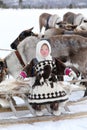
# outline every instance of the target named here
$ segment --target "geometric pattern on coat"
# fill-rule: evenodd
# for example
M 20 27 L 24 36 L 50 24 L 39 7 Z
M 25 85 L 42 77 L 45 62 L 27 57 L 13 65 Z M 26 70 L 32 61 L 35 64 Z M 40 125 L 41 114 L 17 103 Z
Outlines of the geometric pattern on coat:
M 51 87 L 53 87 L 53 82 L 56 82 L 57 81 L 57 77 L 54 73 L 56 70 L 56 65 L 54 60 L 44 60 L 46 61 L 42 61 L 36 64 L 34 67 L 36 74 L 36 79 L 34 85 L 32 86 L 33 88 L 38 85 L 43 85 L 43 84 L 48 82 L 46 81 L 50 81 Z
M 28 97 L 29 103 L 33 104 L 37 103 L 35 104 L 40 104 L 49 103 L 57 101 L 59 102 L 68 100 L 70 92 L 69 94 L 69 90 L 67 93 L 67 91 L 64 87 L 64 84 L 61 82 L 54 82 L 53 85 L 55 87 L 52 88 L 48 80 L 48 84 L 44 83 L 41 87 L 41 85 L 39 85 L 33 88 L 31 86 L 31 89 L 28 94 Z

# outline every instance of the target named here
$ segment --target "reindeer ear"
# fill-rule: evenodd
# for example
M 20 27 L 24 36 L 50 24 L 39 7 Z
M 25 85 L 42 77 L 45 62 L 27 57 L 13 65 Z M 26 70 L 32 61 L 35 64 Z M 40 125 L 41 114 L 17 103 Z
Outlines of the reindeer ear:
M 33 27 L 29 29 L 31 30 L 32 31 L 34 27 Z

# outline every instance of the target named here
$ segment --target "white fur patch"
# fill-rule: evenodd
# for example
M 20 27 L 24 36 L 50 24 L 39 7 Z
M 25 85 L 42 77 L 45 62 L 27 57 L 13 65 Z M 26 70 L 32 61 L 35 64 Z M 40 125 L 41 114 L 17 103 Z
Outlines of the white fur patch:
M 48 22 L 50 28 L 51 27 L 55 27 L 55 24 L 61 22 L 62 21 L 60 17 L 56 14 L 55 14 L 51 16 Z
M 4 93 L 7 94 L 5 93 L 9 94 L 10 92 L 10 95 L 12 91 L 14 93 L 15 92 L 19 93 L 18 92 L 20 93 L 20 91 L 23 92 L 29 91 L 29 84 L 23 81 L 20 81 L 13 79 L 9 80 L 6 80 L 1 82 L 0 85 L 0 93 Z

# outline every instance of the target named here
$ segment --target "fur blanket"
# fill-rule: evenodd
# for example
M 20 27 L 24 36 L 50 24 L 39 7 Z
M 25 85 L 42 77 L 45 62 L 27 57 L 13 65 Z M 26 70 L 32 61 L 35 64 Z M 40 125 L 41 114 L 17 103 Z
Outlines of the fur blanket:
M 29 91 L 29 82 L 28 84 L 29 80 L 28 82 L 15 80 L 16 79 L 10 79 L 8 80 L 9 79 L 6 80 L 1 82 L 0 85 L 0 94 L 12 94 L 12 95 L 20 93 L 18 94 L 22 93 L 25 93 Z
M 69 97 L 72 91 L 84 90 L 82 89 L 84 89 L 83 85 L 82 87 L 78 86 L 62 81 L 55 82 L 53 83 L 54 87 L 52 88 L 50 84 L 50 82 L 45 83 L 41 86 L 42 85 L 35 86 L 37 87 L 32 88 L 32 86 L 35 80 L 35 76 L 34 78 L 30 78 L 27 80 L 22 81 L 18 81 L 14 79 L 8 80 L 6 80 L 0 83 L 0 96 L 1 98 L 4 97 L 4 93 L 5 95 L 7 94 L 11 94 L 13 97 L 14 95 L 19 96 L 17 95 L 21 96 L 21 94 L 25 93 L 27 94 L 29 103 L 34 104 L 32 103 L 40 104 L 53 102 L 58 101 L 58 102 L 67 100 Z

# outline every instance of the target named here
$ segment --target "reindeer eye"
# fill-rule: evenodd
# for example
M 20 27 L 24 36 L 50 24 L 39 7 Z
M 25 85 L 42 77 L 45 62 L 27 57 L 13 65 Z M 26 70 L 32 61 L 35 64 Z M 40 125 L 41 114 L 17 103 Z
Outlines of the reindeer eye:
M 87 23 L 87 20 L 84 20 L 84 23 Z

